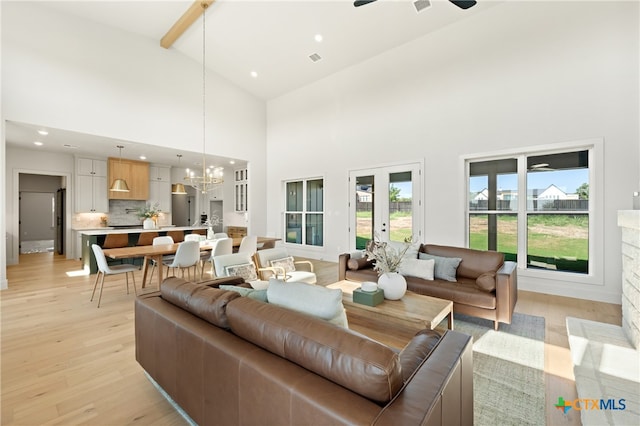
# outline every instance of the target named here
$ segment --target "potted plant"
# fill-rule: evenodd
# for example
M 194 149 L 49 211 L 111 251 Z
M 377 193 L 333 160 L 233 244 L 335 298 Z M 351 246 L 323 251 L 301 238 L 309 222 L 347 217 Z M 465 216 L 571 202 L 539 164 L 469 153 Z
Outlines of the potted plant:
M 160 213 L 159 203 L 155 203 L 152 207 L 150 203 L 146 203 L 146 205 L 138 210 L 137 214 L 139 218 L 143 219 L 143 229 L 157 229 L 157 219 Z
M 367 246 L 365 253 L 368 259 L 374 261 L 374 270 L 378 272 L 379 277 L 378 282 L 378 287 L 383 289 L 385 298 L 391 300 L 398 300 L 404 296 L 407 287 L 405 278 L 398 272 L 399 268 L 404 256 L 411 245 L 410 239 L 404 241 L 404 247 L 397 249 L 393 247 L 387 242 L 380 241 L 379 237 L 376 232 L 373 239 Z

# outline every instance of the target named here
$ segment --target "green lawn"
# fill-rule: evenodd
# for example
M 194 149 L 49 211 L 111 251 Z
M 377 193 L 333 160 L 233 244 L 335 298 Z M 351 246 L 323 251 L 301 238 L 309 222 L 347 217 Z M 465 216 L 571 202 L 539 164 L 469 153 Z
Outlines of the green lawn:
M 548 265 L 553 265 L 558 269 L 579 272 L 588 272 L 588 238 L 583 237 L 588 235 L 588 220 L 586 216 L 558 215 L 530 215 L 528 221 L 528 263 L 537 262 Z M 517 219 L 515 215 L 498 215 L 498 251 L 505 253 L 507 260 L 515 260 L 517 251 L 517 237 L 516 233 Z M 471 248 L 486 250 L 488 246 L 488 240 L 485 222 L 488 216 L 479 215 L 473 216 L 471 226 L 472 231 L 469 236 Z

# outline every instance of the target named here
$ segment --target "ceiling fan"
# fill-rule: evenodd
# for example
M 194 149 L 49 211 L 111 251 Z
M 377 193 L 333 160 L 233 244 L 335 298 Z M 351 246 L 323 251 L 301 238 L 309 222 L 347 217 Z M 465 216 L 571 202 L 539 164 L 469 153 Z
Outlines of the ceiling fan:
M 555 171 L 555 169 L 548 166 L 551 166 L 547 163 L 539 163 L 530 166 L 529 171 L 533 172 L 540 171 Z
M 467 9 L 475 5 L 476 5 L 477 1 L 473 0 L 448 0 L 452 3 L 458 7 L 462 9 Z M 359 7 L 376 1 L 378 0 L 355 0 L 354 5 L 355 7 Z

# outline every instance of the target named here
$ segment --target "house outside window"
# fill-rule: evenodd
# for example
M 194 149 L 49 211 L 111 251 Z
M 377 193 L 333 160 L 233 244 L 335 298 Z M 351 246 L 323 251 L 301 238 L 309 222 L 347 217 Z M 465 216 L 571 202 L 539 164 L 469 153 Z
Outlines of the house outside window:
M 468 188 L 467 207 L 468 229 L 468 247 L 476 249 L 504 252 L 505 260 L 517 261 L 519 267 L 529 271 L 548 271 L 589 275 L 594 273 L 593 257 L 595 228 L 594 224 L 596 211 L 593 197 L 594 147 L 583 146 L 572 149 L 556 150 L 503 155 L 499 158 L 467 159 L 467 182 Z
M 324 204 L 323 181 L 322 177 L 313 179 L 299 180 L 285 182 L 285 188 L 286 192 L 285 201 L 285 232 L 284 241 L 287 243 L 304 245 L 309 246 L 323 246 L 324 232 Z

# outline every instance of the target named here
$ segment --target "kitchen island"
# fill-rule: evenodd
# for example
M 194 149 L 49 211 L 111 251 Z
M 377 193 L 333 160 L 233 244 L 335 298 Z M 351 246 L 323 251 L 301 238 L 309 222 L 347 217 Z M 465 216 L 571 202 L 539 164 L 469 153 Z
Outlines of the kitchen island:
M 203 226 L 185 226 L 183 227 L 169 226 L 153 229 L 132 228 L 124 229 L 118 229 L 111 227 L 106 227 L 98 229 L 94 228 L 84 230 L 82 229 L 74 229 L 81 235 L 82 259 L 83 267 L 86 272 L 93 274 L 98 271 L 97 266 L 93 252 L 91 248 L 91 244 L 97 244 L 102 247 L 106 239 L 107 235 L 126 235 L 127 244 L 122 246 L 135 246 L 141 234 L 150 233 L 156 233 L 160 236 L 166 236 L 168 231 L 183 231 L 185 235 L 196 232 L 205 235 L 208 228 Z M 141 262 L 143 259 L 131 260 L 134 262 Z

